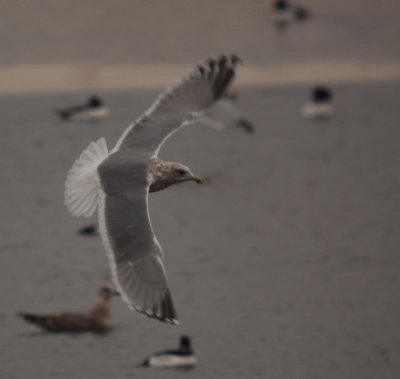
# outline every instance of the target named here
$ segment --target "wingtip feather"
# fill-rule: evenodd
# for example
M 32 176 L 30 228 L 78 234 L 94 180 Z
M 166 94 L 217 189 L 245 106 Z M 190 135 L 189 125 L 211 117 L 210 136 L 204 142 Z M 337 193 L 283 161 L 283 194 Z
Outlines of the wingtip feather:
M 161 301 L 161 303 L 155 304 L 151 306 L 145 306 L 141 307 L 136 305 L 129 301 L 127 306 L 132 310 L 136 311 L 141 315 L 166 323 L 174 325 L 178 325 L 180 324 L 178 320 L 174 305 L 172 301 L 172 297 L 168 291 Z

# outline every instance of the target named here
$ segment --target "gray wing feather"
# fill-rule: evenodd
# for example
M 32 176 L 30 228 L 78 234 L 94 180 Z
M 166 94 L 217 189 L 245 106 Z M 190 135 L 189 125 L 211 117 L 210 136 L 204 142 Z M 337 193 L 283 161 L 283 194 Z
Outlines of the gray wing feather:
M 124 300 L 133 308 L 151 317 L 177 324 L 177 318 L 168 287 L 165 270 L 162 261 L 162 250 L 153 233 L 148 211 L 148 181 L 147 176 L 149 157 L 156 154 L 160 146 L 168 136 L 193 119 L 195 114 L 207 107 L 222 95 L 233 79 L 235 74 L 234 69 L 239 60 L 235 55 L 211 59 L 200 65 L 177 84 L 166 89 L 144 115 L 124 132 L 113 151 L 97 168 L 101 184 L 99 199 L 99 222 L 102 239 L 109 257 L 114 279 L 122 294 Z
M 150 317 L 172 323 L 177 323 L 177 317 L 168 286 L 165 269 L 162 260 L 162 250 L 153 232 L 148 212 L 148 185 L 134 176 L 144 176 L 145 165 L 139 163 L 131 166 L 111 156 L 98 168 L 102 184 L 102 190 L 99 202 L 99 222 L 102 239 L 108 254 L 114 278 L 123 298 L 130 307 Z M 124 170 L 129 168 L 135 175 L 126 175 Z
M 194 121 L 198 113 L 209 106 L 222 95 L 233 80 L 235 76 L 235 68 L 240 59 L 235 55 L 229 56 L 221 56 L 215 59 L 211 59 L 199 65 L 192 71 L 176 84 L 168 88 L 158 96 L 156 100 L 150 108 L 136 122 L 126 129 L 115 146 L 114 151 L 120 149 L 132 147 L 146 147 L 151 155 L 155 154 L 166 138 L 181 127 L 189 122 Z

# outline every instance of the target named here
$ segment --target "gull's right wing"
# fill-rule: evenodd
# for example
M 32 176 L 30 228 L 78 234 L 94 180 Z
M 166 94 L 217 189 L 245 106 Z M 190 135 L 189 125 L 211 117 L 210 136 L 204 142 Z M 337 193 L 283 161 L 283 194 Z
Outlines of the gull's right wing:
M 223 55 L 214 59 L 210 59 L 197 66 L 177 83 L 169 87 L 160 94 L 150 108 L 135 122 L 124 131 L 113 151 L 120 149 L 136 147 L 146 149 L 150 155 L 157 155 L 159 149 L 163 142 L 173 133 L 183 126 L 197 118 L 198 113 L 207 108 L 222 96 L 235 77 L 235 69 L 240 60 L 236 55 Z

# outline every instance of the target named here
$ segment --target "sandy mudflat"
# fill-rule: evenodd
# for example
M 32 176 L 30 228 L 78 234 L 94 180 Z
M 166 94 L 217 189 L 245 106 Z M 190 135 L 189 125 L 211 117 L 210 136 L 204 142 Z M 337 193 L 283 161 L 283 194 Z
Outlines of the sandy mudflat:
M 13 317 L 18 310 L 43 311 L 83 309 L 90 302 L 96 287 L 108 274 L 107 261 L 99 240 L 79 237 L 75 231 L 88 221 L 69 217 L 63 205 L 63 181 L 73 160 L 90 141 L 103 135 L 113 144 L 125 126 L 147 106 L 156 92 L 116 92 L 103 94 L 113 112 L 108 120 L 95 125 L 61 123 L 48 111 L 57 105 L 68 103 L 85 95 L 2 97 L 0 102 L 2 167 L 0 193 L 3 200 L 1 219 L 1 285 L 0 374 L 1 378 L 177 378 L 244 378 L 397 378 L 400 372 L 399 289 L 399 153 L 398 100 L 399 84 L 336 86 L 337 113 L 333 119 L 324 123 L 315 123 L 299 118 L 299 108 L 306 97 L 307 89 L 303 87 L 243 89 L 240 104 L 258 128 L 255 136 L 248 136 L 239 131 L 220 133 L 198 127 L 187 128 L 170 139 L 161 152 L 163 158 L 185 162 L 198 174 L 209 178 L 208 184 L 201 186 L 193 184 L 181 185 L 151 196 L 151 213 L 156 232 L 165 250 L 167 270 L 181 323 L 180 327 L 166 326 L 131 312 L 118 299 L 114 300 L 115 331 L 107 337 L 47 335 Z M 188 373 L 140 369 L 135 367 L 148 353 L 174 345 L 182 333 L 192 335 L 200 366 Z
M 400 5 L 397 0 L 381 0 L 378 7 L 375 0 L 309 0 L 295 1 L 308 7 L 312 10 L 312 19 L 286 33 L 278 33 L 272 25 L 271 0 L 253 0 L 249 2 L 241 0 L 168 0 L 133 1 L 129 0 L 119 0 L 117 5 L 113 0 L 98 0 L 95 5 L 89 0 L 67 2 L 48 0 L 42 0 L 39 8 L 35 2 L 24 2 L 18 3 L 2 1 L 0 36 L 0 46 L 4 47 L 0 59 L 2 66 L 25 63 L 67 63 L 71 62 L 104 63 L 116 65 L 136 63 L 183 62 L 198 61 L 209 55 L 221 52 L 235 52 L 250 62 L 279 64 L 283 61 L 299 61 L 320 60 L 326 62 L 334 60 L 364 60 L 399 59 L 398 36 L 400 27 L 398 21 Z
M 3 2 L 0 14 L 0 73 L 19 72 L 0 84 L 0 204 L 0 379 L 206 378 L 329 379 L 398 379 L 400 375 L 400 275 L 399 149 L 400 125 L 398 66 L 400 54 L 398 46 L 400 2 L 396 1 L 350 0 L 303 0 L 313 11 L 313 19 L 282 34 L 273 29 L 269 3 L 265 1 L 119 1 L 110 0 L 69 2 L 42 0 L 39 8 L 35 2 Z M 235 129 L 224 134 L 194 126 L 178 132 L 161 150 L 161 158 L 183 162 L 208 180 L 203 186 L 189 183 L 151 195 L 151 216 L 158 237 L 165 250 L 168 275 L 181 326 L 162 325 L 128 310 L 118 298 L 113 300 L 115 331 L 106 337 L 51 335 L 40 333 L 14 316 L 19 311 L 82 310 L 91 303 L 97 285 L 109 276 L 108 262 L 99 240 L 77 236 L 78 228 L 94 220 L 73 219 L 63 206 L 63 185 L 68 168 L 89 142 L 104 135 L 112 146 L 126 126 L 149 106 L 165 78 L 143 90 L 114 84 L 100 86 L 92 67 L 107 67 L 113 75 L 126 67 L 182 67 L 220 52 L 237 52 L 249 67 L 262 67 L 275 81 L 265 78 L 240 90 L 240 106 L 258 128 L 254 137 Z M 151 352 L 175 346 L 181 334 L 191 335 L 200 365 L 191 372 L 148 370 L 135 367 Z M 57 106 L 73 104 L 89 95 L 89 88 L 97 88 L 112 110 L 108 120 L 95 124 L 63 124 L 50 112 Z M 332 82 L 337 112 L 331 121 L 316 123 L 300 118 L 299 110 L 308 97 L 310 84 L 322 75 Z M 18 71 L 19 67 L 86 67 L 70 88 L 38 87 L 37 71 Z M 360 62 L 369 68 L 380 67 L 379 72 L 353 72 Z M 44 79 L 60 79 L 59 71 L 47 71 Z M 154 83 L 154 76 L 144 83 Z
M 0 68 L 0 95 L 57 94 L 79 92 L 119 91 L 135 89 L 142 90 L 152 90 L 166 87 L 191 69 L 198 62 L 168 64 L 164 63 L 154 64 L 149 63 L 116 66 L 112 65 L 86 64 L 40 64 L 4 66 Z M 288 63 L 254 65 L 248 64 L 240 68 L 240 73 L 235 84 L 241 87 L 245 86 L 260 87 L 302 85 L 312 85 L 316 83 L 323 83 L 327 84 L 389 82 L 400 80 L 400 61 L 351 61 L 346 60 L 329 62 L 309 61 L 305 62 L 295 61 Z

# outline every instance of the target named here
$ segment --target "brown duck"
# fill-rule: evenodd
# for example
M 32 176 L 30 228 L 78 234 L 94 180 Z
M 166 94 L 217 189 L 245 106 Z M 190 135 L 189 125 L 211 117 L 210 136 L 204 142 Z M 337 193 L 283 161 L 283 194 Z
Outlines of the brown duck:
M 95 303 L 87 312 L 79 313 L 65 313 L 45 315 L 41 315 L 22 312 L 17 314 L 27 322 L 35 325 L 49 332 L 67 332 L 74 333 L 85 332 L 104 333 L 110 330 L 112 325 L 111 320 L 110 299 L 114 296 L 120 294 L 116 291 L 108 286 L 101 286 L 98 291 Z

